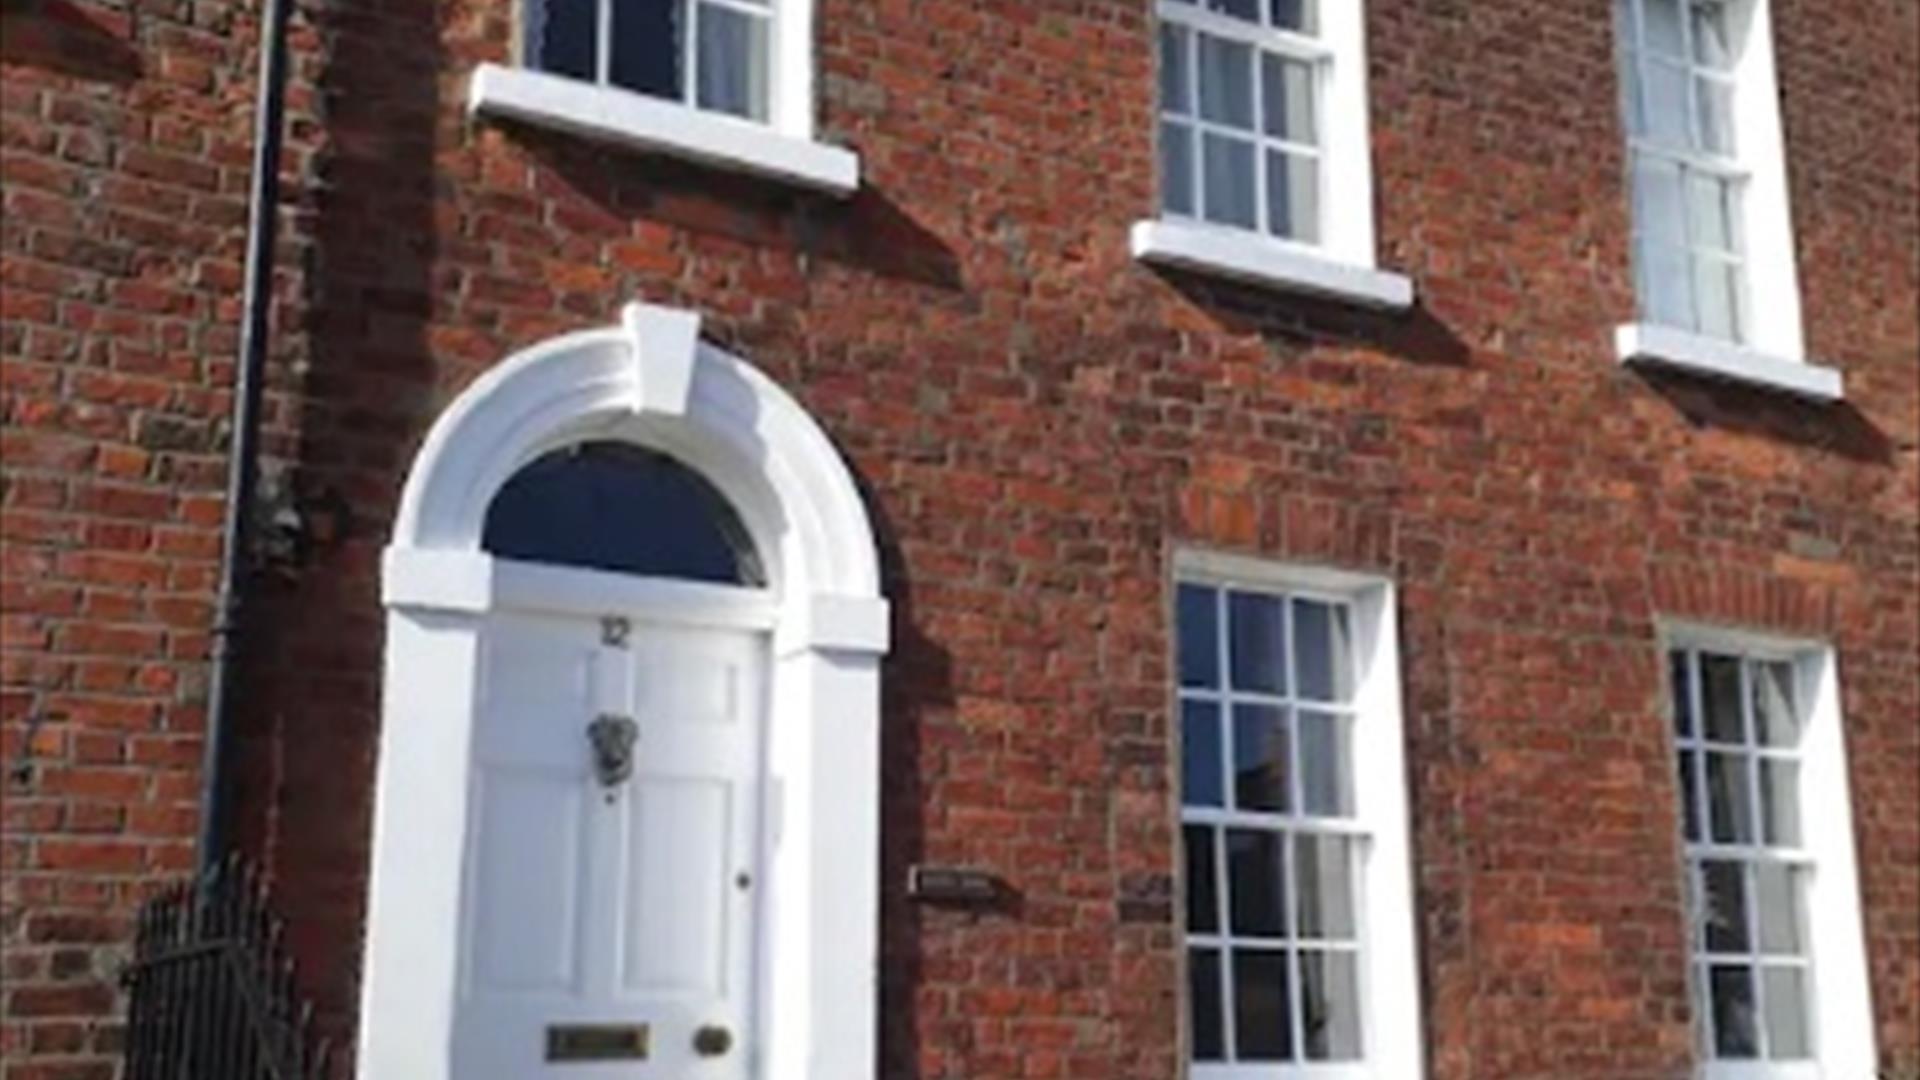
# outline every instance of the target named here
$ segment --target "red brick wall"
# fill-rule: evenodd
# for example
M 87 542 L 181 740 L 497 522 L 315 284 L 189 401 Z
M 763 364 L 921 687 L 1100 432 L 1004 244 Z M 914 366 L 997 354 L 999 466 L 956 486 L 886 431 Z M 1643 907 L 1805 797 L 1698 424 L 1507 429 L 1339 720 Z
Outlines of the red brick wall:
M 377 705 L 377 554 L 409 455 L 439 408 L 479 371 L 546 335 L 608 322 L 629 297 L 684 305 L 813 408 L 866 482 L 898 614 L 885 694 L 884 1065 L 891 1078 L 1169 1078 L 1179 1071 L 1166 645 L 1167 554 L 1186 543 L 1367 568 L 1401 582 L 1422 963 L 1433 1074 L 1441 1080 L 1683 1077 L 1689 1058 L 1675 820 L 1654 617 L 1689 616 L 1832 639 L 1840 654 L 1876 1007 L 1887 1064 L 1920 1070 L 1920 155 L 1920 15 L 1908 4 L 1774 0 L 1809 350 L 1847 373 L 1850 402 L 1834 409 L 1618 368 L 1609 334 L 1632 311 L 1610 21 L 1603 4 L 1369 2 L 1381 262 L 1415 277 L 1424 304 L 1408 317 L 1374 316 L 1146 270 L 1127 258 L 1125 228 L 1153 207 L 1151 28 L 1144 0 L 820 2 L 825 136 L 861 150 L 866 187 L 847 204 L 463 116 L 464 72 L 509 50 L 506 1 L 350 0 L 303 18 L 271 449 L 304 489 L 337 491 L 356 512 L 347 541 L 258 589 L 241 745 L 243 836 L 274 869 L 313 993 L 345 1024 L 354 993 Z M 5 1078 L 107 1075 L 112 970 L 137 890 L 187 861 L 239 243 L 254 30 L 243 12 L 217 2 L 138 5 L 31 0 L 8 11 L 4 107 L 5 729 L 5 801 Z M 911 860 L 983 864 L 1020 890 L 1017 914 L 976 916 L 908 907 L 897 886 Z M 94 24 L 20 38 L 15 21 L 72 15 Z

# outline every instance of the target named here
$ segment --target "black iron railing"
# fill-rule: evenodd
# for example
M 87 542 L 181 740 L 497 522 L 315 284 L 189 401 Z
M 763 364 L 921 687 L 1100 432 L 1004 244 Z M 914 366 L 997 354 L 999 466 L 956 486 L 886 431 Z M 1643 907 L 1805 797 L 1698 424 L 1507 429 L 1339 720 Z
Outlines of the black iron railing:
M 327 1044 L 314 1035 L 312 1010 L 296 993 L 293 963 L 284 946 L 282 922 L 272 913 L 263 880 L 237 859 L 223 862 L 199 879 L 174 886 L 147 902 L 139 915 L 134 958 L 124 977 L 130 991 L 125 1080 L 322 1080 L 329 1075 Z

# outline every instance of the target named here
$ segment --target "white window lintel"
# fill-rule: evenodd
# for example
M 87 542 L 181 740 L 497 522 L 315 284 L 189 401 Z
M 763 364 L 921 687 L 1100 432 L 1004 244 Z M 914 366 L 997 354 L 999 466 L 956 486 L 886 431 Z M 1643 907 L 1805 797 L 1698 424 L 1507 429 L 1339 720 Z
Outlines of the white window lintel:
M 1843 377 L 1838 370 L 1760 351 L 1734 343 L 1652 323 L 1639 322 L 1620 325 L 1615 334 L 1617 355 L 1620 363 L 1656 365 L 1768 388 L 1820 401 L 1838 401 L 1844 397 Z
M 1131 230 L 1131 253 L 1142 262 L 1210 274 L 1260 286 L 1337 300 L 1382 310 L 1404 310 L 1413 306 L 1414 288 L 1411 279 L 1400 274 L 1339 261 L 1292 244 L 1239 230 L 1164 219 L 1136 221 Z
M 776 131 L 758 123 L 628 91 L 541 72 L 485 62 L 475 69 L 469 85 L 468 108 L 472 114 L 504 117 L 616 145 L 645 150 L 781 182 L 843 198 L 852 195 L 860 185 L 859 155 L 849 150 Z

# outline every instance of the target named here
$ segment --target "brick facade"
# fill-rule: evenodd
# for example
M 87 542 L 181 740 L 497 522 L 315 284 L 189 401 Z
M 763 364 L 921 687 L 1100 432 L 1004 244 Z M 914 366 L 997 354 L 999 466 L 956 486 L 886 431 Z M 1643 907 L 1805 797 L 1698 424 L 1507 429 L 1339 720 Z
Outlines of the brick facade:
M 1617 366 L 1609 333 L 1634 307 L 1609 5 L 1368 0 L 1380 262 L 1413 277 L 1423 300 L 1411 315 L 1375 315 L 1144 268 L 1128 257 L 1126 228 L 1154 207 L 1152 24 L 1146 0 L 819 0 L 823 137 L 861 151 L 864 189 L 846 203 L 464 114 L 466 72 L 511 50 L 508 0 L 301 3 L 267 447 L 295 490 L 338 493 L 354 514 L 343 542 L 259 581 L 245 649 L 237 829 L 273 872 L 311 993 L 349 1028 L 364 899 L 380 649 L 377 560 L 406 463 L 450 395 L 505 356 L 548 335 L 611 322 L 632 297 L 698 309 L 714 338 L 767 370 L 819 416 L 866 486 L 896 615 L 884 697 L 883 1075 L 936 1080 L 1035 1077 L 1159 1080 L 1180 1075 L 1167 619 L 1170 551 L 1188 544 L 1376 571 L 1400 583 L 1421 963 L 1434 1080 L 1681 1078 L 1691 1059 L 1674 796 L 1655 617 L 1688 617 L 1829 640 L 1840 659 L 1874 1000 L 1885 1065 L 1920 1072 L 1920 143 L 1920 12 L 1891 0 L 1774 0 L 1808 352 L 1846 373 L 1848 401 L 1833 407 Z M 2 1076 L 15 1080 L 114 1076 L 116 975 L 138 897 L 190 865 L 253 97 L 254 6 L 225 0 L 7 0 L 0 132 L 4 382 L 4 784 Z M 905 866 L 923 860 L 996 869 L 1021 897 L 1006 913 L 956 914 L 907 904 Z

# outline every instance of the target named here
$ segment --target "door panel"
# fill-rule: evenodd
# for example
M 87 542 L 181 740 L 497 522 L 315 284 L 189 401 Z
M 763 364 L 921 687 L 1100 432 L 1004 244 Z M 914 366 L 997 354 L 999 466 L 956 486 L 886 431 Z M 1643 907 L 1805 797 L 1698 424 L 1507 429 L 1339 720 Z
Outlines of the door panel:
M 581 787 L 576 777 L 539 772 L 498 770 L 481 774 L 474 783 L 476 830 L 486 841 L 473 849 L 476 862 L 472 875 L 471 986 L 483 990 L 571 989 L 578 977 L 580 859 L 583 835 Z
M 456 1010 L 454 1055 L 458 1080 L 524 1080 L 529 1077 L 598 1080 L 745 1080 L 752 1057 L 754 942 L 765 698 L 764 633 L 648 624 L 641 613 L 625 613 L 620 633 L 605 633 L 598 619 L 501 612 L 488 618 L 475 737 L 461 917 L 463 995 Z M 615 1061 L 548 1063 L 547 1036 L 553 1025 L 645 1025 L 647 1056 Z M 636 734 L 630 778 L 611 786 L 603 784 L 585 731 L 601 715 L 631 717 Z M 724 1027 L 733 1043 L 724 1055 L 700 1056 L 693 1045 L 701 1027 Z
M 669 779 L 652 782 L 633 799 L 629 869 L 624 987 L 639 991 L 723 995 L 727 989 L 727 847 L 730 833 L 729 792 L 725 783 L 703 780 Z

